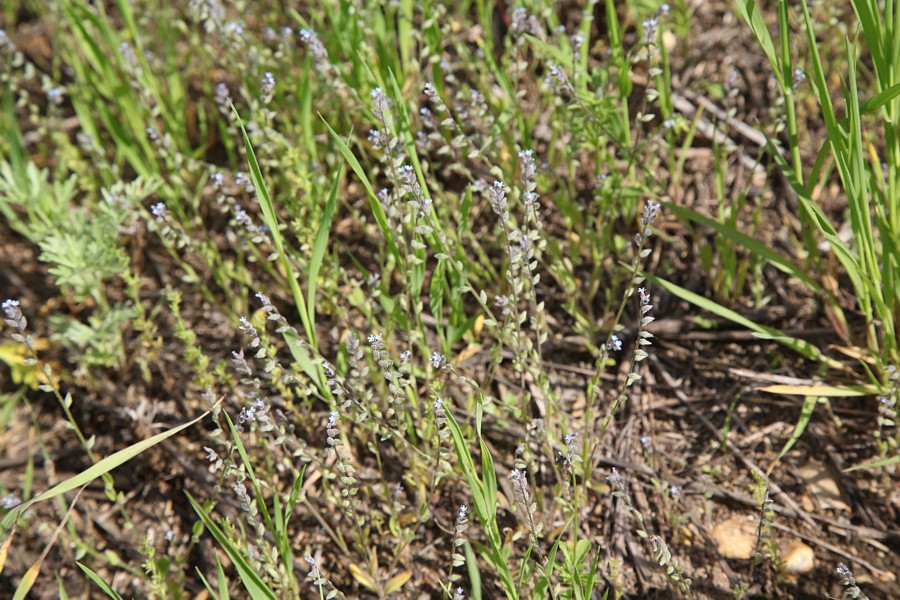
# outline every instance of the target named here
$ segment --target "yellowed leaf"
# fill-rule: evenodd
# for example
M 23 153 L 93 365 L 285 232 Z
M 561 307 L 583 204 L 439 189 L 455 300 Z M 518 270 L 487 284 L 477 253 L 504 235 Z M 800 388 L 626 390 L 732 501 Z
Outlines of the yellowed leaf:
M 475 336 L 479 336 L 483 329 L 484 323 L 484 319 L 485 321 L 484 315 L 479 315 L 476 319 L 472 329 Z
M 378 594 L 378 588 L 377 584 L 368 573 L 364 572 L 357 564 L 350 564 L 350 571 L 352 575 L 357 582 L 364 587 L 374 593 Z
M 411 577 L 411 571 L 405 571 L 388 580 L 384 590 L 385 594 L 391 594 L 397 592 Z
M 761 388 L 761 391 L 782 395 L 791 395 L 825 397 L 846 397 L 875 395 L 879 393 L 878 387 L 871 385 L 845 386 L 811 385 L 774 385 Z
M 37 389 L 42 382 L 41 377 L 41 368 L 39 364 L 26 364 L 26 360 L 30 357 L 28 351 L 22 344 L 14 343 L 0 345 L 0 361 L 8 365 L 10 369 L 13 383 L 17 384 L 24 384 L 28 386 L 32 389 Z M 35 349 L 45 348 L 49 345 L 44 339 L 39 338 L 35 340 Z
M 23 577 L 19 584 L 13 597 L 14 600 L 25 599 L 36 581 L 36 580 L 39 575 L 42 564 L 42 559 L 41 559 L 30 567 Z
M 11 545 L 12 540 L 16 532 L 16 527 L 14 526 L 11 530 L 9 534 L 0 547 L 0 574 L 2 574 L 8 554 L 9 549 Z
M 479 344 L 470 344 L 460 352 L 456 357 L 454 362 L 456 365 L 460 365 L 466 361 L 469 358 L 475 355 L 482 350 L 482 346 Z

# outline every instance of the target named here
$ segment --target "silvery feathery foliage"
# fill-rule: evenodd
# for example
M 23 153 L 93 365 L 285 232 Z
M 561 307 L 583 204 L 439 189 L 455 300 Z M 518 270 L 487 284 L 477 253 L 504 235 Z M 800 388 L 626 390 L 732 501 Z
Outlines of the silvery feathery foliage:
M 658 24 L 658 19 L 654 17 L 642 22 L 643 34 L 643 39 L 645 43 L 654 43 L 656 39 L 657 28 Z
M 55 105 L 61 105 L 63 101 L 64 97 L 64 89 L 60 87 L 54 87 L 46 91 L 47 98 L 49 102 Z
M 246 424 L 258 422 L 262 432 L 272 431 L 275 427 L 269 415 L 270 404 L 267 398 L 262 394 L 262 384 L 259 378 L 253 376 L 253 370 L 244 355 L 244 350 L 232 351 L 233 365 L 235 370 L 243 376 L 241 383 L 249 387 L 250 403 L 241 408 L 236 426 L 237 431 L 243 431 Z M 241 330 L 251 337 L 251 347 L 255 343 L 264 351 L 255 328 L 245 317 L 241 317 Z M 277 442 L 283 441 L 285 435 L 280 435 Z
M 246 32 L 245 34 L 244 24 L 239 21 L 232 20 L 225 23 L 219 32 L 221 41 L 224 45 L 235 51 L 240 51 L 244 49 L 247 43 Z
M 242 510 L 249 512 L 254 511 L 256 508 L 252 500 L 249 496 L 246 486 L 242 482 L 238 482 L 232 486 L 232 488 L 238 500 L 241 504 Z
M 566 435 L 564 440 L 566 450 L 563 456 L 564 460 L 564 466 L 570 471 L 574 470 L 577 466 L 583 462 L 577 446 L 577 440 L 578 436 L 574 432 Z
M 686 577 L 683 569 L 675 558 L 671 554 L 665 541 L 661 536 L 655 535 L 650 535 L 649 540 L 650 546 L 659 567 L 663 569 L 664 573 L 671 583 L 685 593 L 689 593 L 692 580 Z
M 238 206 L 235 206 L 233 215 L 235 223 L 250 236 L 250 240 L 255 244 L 264 244 L 272 245 L 268 234 L 268 228 L 263 225 L 257 225 L 246 211 Z M 270 261 L 277 257 L 277 253 L 273 253 L 269 259 Z
M 572 47 L 572 51 L 574 56 L 578 57 L 581 53 L 585 40 L 584 36 L 580 34 L 573 34 L 570 39 Z
M 444 369 L 448 366 L 447 361 L 445 356 L 436 351 L 433 351 L 430 360 L 431 364 L 434 369 Z
M 438 397 L 434 400 L 433 406 L 435 423 L 440 427 L 442 425 L 446 422 L 446 413 L 444 408 L 442 399 Z
M 268 557 L 272 554 L 272 550 L 264 540 L 264 537 L 266 532 L 265 525 L 258 517 L 258 509 L 255 501 L 251 498 L 247 489 L 243 481 L 246 476 L 235 468 L 230 471 L 236 473 L 238 478 L 232 486 L 232 490 L 240 504 L 241 508 L 248 523 L 255 532 L 257 536 L 257 541 L 263 548 Z
M 235 184 L 243 189 L 247 193 L 251 194 L 255 193 L 255 187 L 250 179 L 244 172 L 240 171 L 235 174 Z
M 574 89 L 569 81 L 566 72 L 558 65 L 552 64 L 548 66 L 549 72 L 545 79 L 545 84 L 551 88 L 557 94 L 564 94 L 570 96 L 574 94 Z
M 316 560 L 311 555 L 305 556 L 305 561 L 309 564 L 310 570 L 308 575 L 313 581 L 316 586 L 321 586 L 325 584 L 325 581 L 320 571 Z
M 607 342 L 607 347 L 608 351 L 621 351 L 622 347 L 622 343 L 620 338 L 616 335 L 612 334 L 608 343 Z
M 307 555 L 304 559 L 310 567 L 308 576 L 312 581 L 313 585 L 318 588 L 320 597 L 330 599 L 345 599 L 344 594 L 337 590 L 334 586 L 325 576 L 320 569 L 318 562 L 312 555 Z
M 14 340 L 20 342 L 25 342 L 24 337 L 28 322 L 21 309 L 20 301 L 15 299 L 8 299 L 2 302 L 2 309 L 6 318 L 5 323 L 18 331 L 18 336 L 14 336 Z
M 537 200 L 537 196 L 534 190 L 536 189 L 536 169 L 533 150 L 524 150 L 519 152 L 518 156 L 521 162 L 521 179 L 523 190 L 523 204 L 527 207 L 533 206 Z
M 370 129 L 368 134 L 367 139 L 373 146 L 377 150 L 381 150 L 385 147 L 387 139 L 385 133 L 380 130 L 376 129 Z
M 505 295 L 496 295 L 495 298 L 495 306 L 501 311 L 501 316 L 506 317 L 512 316 L 512 312 L 511 301 L 510 297 Z
M 211 463 L 210 470 L 214 472 L 218 471 L 222 468 L 224 463 L 216 451 L 209 447 L 204 446 L 203 450 L 206 454 L 206 460 Z
M 234 369 L 243 375 L 252 376 L 252 371 L 245 357 L 243 349 L 236 351 L 231 351 Z
M 389 226 L 393 231 L 401 231 L 402 214 L 397 202 L 394 202 L 390 190 L 383 188 L 378 192 L 377 196 L 384 210 L 386 219 Z
M 639 537 L 647 541 L 659 567 L 668 580 L 676 587 L 686 593 L 690 594 L 691 579 L 686 577 L 684 571 L 680 566 L 677 561 L 671 554 L 665 541 L 661 536 L 650 534 L 647 530 L 643 514 L 634 506 L 625 481 L 617 469 L 613 468 L 607 479 L 612 489 L 612 496 L 622 502 L 624 510 L 631 514 L 636 521 L 638 526 L 636 532 Z
M 373 104 L 373 113 L 378 120 L 386 123 L 390 117 L 390 101 L 381 87 L 377 87 L 369 93 Z
M 317 70 L 321 72 L 329 71 L 332 66 L 329 60 L 328 53 L 316 32 L 309 29 L 300 29 L 299 34 L 301 39 L 306 46 L 308 51 L 312 56 Z
M 133 48 L 127 41 L 122 41 L 119 47 L 119 54 L 122 60 L 121 64 L 126 74 L 132 79 L 136 79 L 140 77 L 141 73 L 141 69 L 139 65 L 138 57 Z
M 640 221 L 642 232 L 645 237 L 651 235 L 652 230 L 650 228 L 658 219 L 660 208 L 659 202 L 652 200 L 648 200 L 645 204 Z
M 333 365 L 326 360 L 322 362 L 322 371 L 326 378 L 326 383 L 331 391 L 332 395 L 341 403 L 341 408 L 346 409 L 349 405 L 349 399 L 346 398 L 346 391 L 343 385 L 343 380 L 336 372 Z
M 6 299 L 0 305 L 5 317 L 4 321 L 7 326 L 15 330 L 10 336 L 13 341 L 23 344 L 28 351 L 29 355 L 22 363 L 27 366 L 33 366 L 38 365 L 45 381 L 38 387 L 43 391 L 59 394 L 57 388 L 52 385 L 53 377 L 53 372 L 49 363 L 38 360 L 34 337 L 27 332 L 28 321 L 21 309 L 20 301 L 16 299 Z
M 540 25 L 537 19 L 533 15 L 529 15 L 527 11 L 524 7 L 518 7 L 513 10 L 511 18 L 510 31 L 510 35 L 517 45 L 521 45 L 526 41 L 523 35 L 528 34 L 537 35 L 540 29 Z

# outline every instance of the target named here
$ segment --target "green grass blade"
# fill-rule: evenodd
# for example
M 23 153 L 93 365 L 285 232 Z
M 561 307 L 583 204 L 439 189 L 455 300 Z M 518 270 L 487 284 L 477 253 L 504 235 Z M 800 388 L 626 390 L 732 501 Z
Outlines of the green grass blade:
M 827 357 L 815 346 L 806 341 L 789 336 L 774 328 L 758 324 L 738 313 L 702 296 L 666 280 L 645 272 L 639 273 L 649 281 L 672 294 L 697 306 L 702 309 L 740 325 L 756 333 L 759 337 L 775 341 L 795 351 L 809 359 L 821 362 L 832 368 L 843 369 L 844 365 L 838 361 Z
M 216 566 L 217 584 L 221 600 L 230 600 L 230 595 L 228 587 L 228 581 L 224 572 L 224 569 L 217 555 L 216 558 Z
M 463 474 L 469 485 L 478 518 L 489 519 L 489 511 L 485 501 L 483 485 L 479 478 L 465 438 L 450 410 L 446 410 L 448 428 L 451 432 L 451 436 Z
M 122 600 L 121 596 L 104 580 L 95 572 L 80 562 L 76 562 L 77 565 L 93 583 L 111 598 L 115 600 Z
M 231 104 L 232 111 L 241 130 L 248 160 L 251 177 L 263 215 L 263 220 L 268 228 L 290 287 L 307 339 L 313 349 L 317 349 L 316 336 L 309 319 L 309 312 L 303 295 L 289 258 L 285 250 L 283 237 L 280 232 L 278 218 L 249 137 L 237 109 Z
M 480 571 L 475 553 L 470 543 L 466 541 L 464 546 L 465 550 L 466 564 L 467 572 L 469 576 L 470 589 L 470 593 L 472 600 L 482 600 L 482 589 Z
M 767 471 L 767 475 L 771 473 L 776 464 L 785 456 L 801 437 L 810 421 L 818 401 L 818 396 L 805 396 L 801 410 L 801 413 L 791 435 L 790 439 L 786 443 Z
M 764 259 L 780 270 L 800 280 L 811 290 L 818 290 L 820 285 L 802 269 L 780 254 L 765 244 L 740 232 L 733 227 L 719 222 L 688 208 L 677 205 L 671 202 L 662 201 L 661 204 L 682 219 L 692 221 L 710 228 L 733 242 L 742 246 Z
M 106 457 L 84 471 L 68 479 L 30 500 L 20 505 L 5 516 L 0 527 L 4 531 L 27 509 L 36 503 L 48 500 L 85 485 L 95 479 L 126 463 L 150 448 L 199 422 L 208 415 L 208 410 L 198 417 L 188 422 L 135 444 Z
M 236 430 L 232 421 L 227 412 L 223 411 L 228 426 L 243 464 L 247 471 L 247 475 L 250 480 L 254 490 L 255 500 L 269 531 L 274 533 L 276 530 L 266 505 L 264 497 L 250 459 L 247 453 L 240 436 Z
M 204 524 L 228 556 L 235 567 L 242 582 L 253 600 L 277 600 L 276 596 L 254 570 L 249 565 L 239 550 L 230 542 L 228 538 L 211 517 L 189 492 L 186 492 L 189 502 Z
M 315 327 L 316 313 L 316 296 L 318 277 L 324 258 L 327 247 L 336 206 L 338 186 L 343 173 L 343 165 L 340 165 L 334 179 L 322 216 L 314 243 L 308 269 L 307 308 L 309 312 L 309 320 L 313 328 Z
M 784 86 L 779 60 L 776 52 L 775 45 L 755 0 L 737 0 L 736 4 L 738 11 L 744 20 L 749 26 L 752 33 L 763 50 L 778 80 L 780 85 Z
M 217 594 L 214 588 L 203 574 L 198 567 L 194 567 L 194 569 L 201 582 L 207 591 L 214 600 L 219 600 L 220 598 L 219 594 Z M 218 563 L 218 556 L 217 561 Z
M 850 472 L 865 469 L 872 469 L 886 467 L 900 463 L 900 454 L 895 454 L 895 455 L 883 458 L 881 458 L 865 463 L 851 467 L 845 470 L 845 472 Z
M 399 264 L 404 263 L 394 241 L 392 233 L 388 225 L 385 213 L 380 201 L 374 191 L 365 170 L 346 143 L 322 117 L 322 120 L 343 157 L 360 180 L 368 194 L 371 208 L 374 217 L 391 252 Z
M 900 95 L 900 82 L 880 92 L 859 106 L 859 110 L 861 114 L 867 114 L 885 106 Z M 841 122 L 842 126 L 846 126 L 849 117 L 845 117 Z

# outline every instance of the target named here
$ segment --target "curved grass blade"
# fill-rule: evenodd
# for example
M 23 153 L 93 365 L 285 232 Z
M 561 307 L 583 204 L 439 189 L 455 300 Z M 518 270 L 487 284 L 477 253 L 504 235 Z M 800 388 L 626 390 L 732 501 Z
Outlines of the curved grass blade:
M 211 413 L 207 411 L 196 418 L 188 422 L 135 444 L 117 452 L 99 461 L 84 471 L 68 479 L 30 500 L 19 505 L 4 517 L 0 529 L 5 530 L 16 521 L 21 514 L 28 508 L 39 502 L 54 498 L 84 485 L 122 465 L 152 447 L 199 422 Z
M 710 228 L 732 241 L 741 245 L 769 262 L 778 269 L 800 280 L 810 289 L 815 291 L 819 291 L 819 284 L 804 271 L 785 257 L 761 242 L 733 228 L 690 209 L 667 201 L 662 201 L 661 204 L 681 218 L 695 222 Z
M 339 151 L 365 188 L 369 197 L 370 207 L 381 232 L 385 239 L 390 251 L 394 256 L 398 264 L 403 264 L 403 260 L 395 243 L 381 203 L 374 191 L 366 173 L 348 145 L 321 116 L 322 120 L 336 144 Z
M 264 222 L 268 228 L 287 279 L 308 341 L 313 349 L 317 349 L 315 334 L 310 322 L 308 309 L 297 279 L 293 273 L 293 269 L 284 248 L 284 240 L 279 228 L 278 219 L 272 200 L 262 175 L 260 167 L 245 127 L 235 106 L 231 104 L 232 111 L 241 130 L 248 160 L 251 177 L 262 212 Z
M 191 505 L 200 518 L 204 525 L 216 539 L 234 565 L 243 584 L 253 599 L 277 600 L 276 595 L 268 587 L 256 572 L 252 569 L 238 549 L 230 542 L 228 538 L 211 517 L 189 492 L 185 492 Z
M 80 562 L 76 562 L 77 566 L 82 570 L 89 579 L 111 598 L 115 600 L 122 600 L 121 596 L 104 580 L 95 572 Z
M 734 311 L 721 305 L 714 301 L 699 295 L 673 283 L 642 271 L 640 275 L 668 292 L 701 308 L 753 331 L 761 338 L 775 341 L 791 349 L 808 358 L 822 363 L 831 368 L 844 370 L 843 364 L 822 354 L 818 348 L 806 341 L 788 335 L 774 328 L 758 324 Z
M 307 309 L 309 313 L 309 320 L 313 328 L 315 327 L 316 297 L 318 275 L 323 262 L 335 211 L 336 205 L 338 185 L 343 173 L 343 164 L 341 164 L 334 179 L 319 226 L 313 247 L 308 269 Z

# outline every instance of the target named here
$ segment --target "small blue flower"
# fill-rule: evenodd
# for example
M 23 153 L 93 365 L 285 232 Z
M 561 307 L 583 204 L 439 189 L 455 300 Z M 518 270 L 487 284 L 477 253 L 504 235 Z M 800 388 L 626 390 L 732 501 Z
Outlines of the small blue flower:
M 166 219 L 171 215 L 164 202 L 158 202 L 151 207 L 151 211 L 154 216 L 159 220 Z
M 61 104 L 63 97 L 63 89 L 59 87 L 55 87 L 47 91 L 48 100 L 54 104 Z
M 619 337 L 613 334 L 610 339 L 607 346 L 609 351 L 620 351 L 622 348 L 622 343 Z

